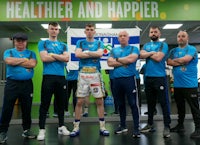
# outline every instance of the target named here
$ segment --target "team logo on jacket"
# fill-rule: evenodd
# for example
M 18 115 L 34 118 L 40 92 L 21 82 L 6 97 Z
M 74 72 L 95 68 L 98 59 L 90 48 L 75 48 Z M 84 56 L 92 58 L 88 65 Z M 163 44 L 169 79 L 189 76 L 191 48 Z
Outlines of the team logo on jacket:
M 160 90 L 164 90 L 164 86 L 160 86 Z
M 104 56 L 108 56 L 108 55 L 110 52 L 112 48 L 112 45 L 108 44 L 106 45 L 104 45 Z

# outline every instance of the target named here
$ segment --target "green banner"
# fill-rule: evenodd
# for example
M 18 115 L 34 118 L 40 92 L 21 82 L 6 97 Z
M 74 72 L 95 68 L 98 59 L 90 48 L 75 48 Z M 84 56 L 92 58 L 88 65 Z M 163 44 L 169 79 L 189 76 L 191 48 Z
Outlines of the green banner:
M 200 15 L 199 17 L 200 9 L 200 0 L 79 0 L 30 0 L 9 0 L 5 1 L 1 0 L 0 3 L 0 7 L 1 11 L 0 16 L 0 21 L 62 21 L 130 21 L 137 20 L 135 21 L 164 20 L 200 20 Z

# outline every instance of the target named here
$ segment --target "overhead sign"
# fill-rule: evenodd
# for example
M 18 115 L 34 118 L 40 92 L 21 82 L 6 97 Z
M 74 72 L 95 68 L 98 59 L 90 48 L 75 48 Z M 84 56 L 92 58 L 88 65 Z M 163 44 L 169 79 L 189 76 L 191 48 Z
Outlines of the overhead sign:
M 1 11 L 0 16 L 0 21 L 52 21 L 50 20 L 59 21 L 106 21 L 126 21 L 137 20 L 141 21 L 146 20 L 199 20 L 200 8 L 199 10 L 200 0 L 182 0 L 178 1 L 172 0 L 119 0 L 114 1 L 114 0 L 60 0 L 33 0 L 29 1 L 25 0 L 9 0 L 5 1 L 1 0 L 0 3 L 0 7 Z

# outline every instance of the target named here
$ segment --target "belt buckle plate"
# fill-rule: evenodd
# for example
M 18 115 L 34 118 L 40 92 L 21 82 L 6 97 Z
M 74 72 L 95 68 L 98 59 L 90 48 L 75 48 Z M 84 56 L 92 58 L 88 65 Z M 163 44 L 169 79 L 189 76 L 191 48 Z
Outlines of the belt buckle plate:
M 86 73 L 95 73 L 96 71 L 96 67 L 83 67 L 81 71 L 81 72 Z

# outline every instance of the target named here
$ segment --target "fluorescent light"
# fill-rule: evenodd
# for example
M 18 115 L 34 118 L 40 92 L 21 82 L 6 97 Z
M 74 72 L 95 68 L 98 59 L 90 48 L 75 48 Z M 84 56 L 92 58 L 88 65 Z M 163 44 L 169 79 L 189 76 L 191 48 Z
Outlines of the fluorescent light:
M 176 29 L 180 28 L 183 24 L 167 24 L 162 28 L 165 29 Z
M 50 39 L 48 38 L 39 38 L 44 41 Z
M 44 29 L 48 29 L 48 24 L 41 24 L 41 25 Z
M 97 22 L 96 27 L 97 28 L 112 28 L 112 24 L 108 23 L 100 23 L 98 24 Z
M 41 24 L 41 25 L 44 29 L 48 29 L 48 25 L 50 24 Z M 61 29 L 60 25 L 58 25 L 58 28 Z
M 159 42 L 160 40 L 161 42 L 166 40 L 166 38 L 159 38 Z

